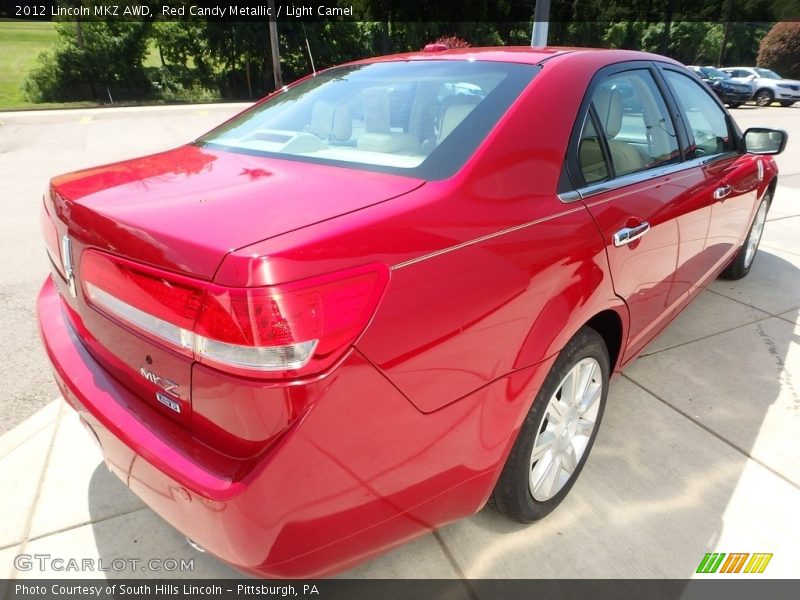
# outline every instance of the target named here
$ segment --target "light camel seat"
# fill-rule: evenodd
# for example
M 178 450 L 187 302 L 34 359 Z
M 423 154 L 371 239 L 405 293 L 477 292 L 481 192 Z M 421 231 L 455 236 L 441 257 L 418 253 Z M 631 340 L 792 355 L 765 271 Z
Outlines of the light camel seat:
M 621 129 L 623 113 L 623 105 L 621 96 L 618 91 L 608 88 L 602 88 L 594 94 L 593 103 L 606 135 L 610 152 L 616 175 L 622 175 L 640 170 L 645 167 L 648 161 L 641 151 L 629 143 L 615 139 Z
M 455 95 L 447 98 L 443 101 L 441 109 L 441 118 L 437 140 L 437 144 L 440 143 L 449 136 L 452 132 L 475 108 L 480 102 L 480 98 L 468 95 Z
M 391 131 L 390 100 L 388 88 L 369 88 L 362 91 L 365 133 L 360 136 L 356 143 L 357 148 L 361 150 L 386 153 L 419 152 L 420 144 L 416 136 L 406 133 Z
M 309 129 L 311 133 L 324 140 L 331 139 L 338 142 L 342 142 L 346 141 L 351 137 L 352 127 L 352 119 L 351 112 L 348 106 L 344 104 L 334 105 L 328 102 L 321 100 L 315 103 L 312 110 L 310 125 Z
M 608 168 L 604 154 L 601 148 L 599 139 L 591 120 L 589 120 L 579 146 L 579 157 L 580 167 L 586 183 L 590 183 L 602 180 L 609 176 Z

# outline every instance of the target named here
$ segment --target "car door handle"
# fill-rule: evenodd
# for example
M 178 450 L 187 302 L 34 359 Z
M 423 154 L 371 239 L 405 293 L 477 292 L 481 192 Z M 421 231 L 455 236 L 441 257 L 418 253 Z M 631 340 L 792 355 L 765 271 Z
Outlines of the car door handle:
M 613 237 L 613 242 L 615 246 L 620 247 L 629 244 L 645 235 L 650 230 L 650 225 L 647 221 L 633 227 L 625 227 L 616 232 Z
M 727 184 L 719 187 L 714 190 L 713 196 L 715 200 L 722 200 L 730 194 L 732 190 L 732 186 Z

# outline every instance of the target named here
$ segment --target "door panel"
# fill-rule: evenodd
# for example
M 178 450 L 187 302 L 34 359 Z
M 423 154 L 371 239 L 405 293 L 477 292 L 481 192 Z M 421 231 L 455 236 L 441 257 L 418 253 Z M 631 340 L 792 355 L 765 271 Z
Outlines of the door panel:
M 578 146 L 578 166 L 586 187 L 580 190 L 583 200 L 596 222 L 604 238 L 615 291 L 627 303 L 630 315 L 629 337 L 623 361 L 640 350 L 663 326 L 677 301 L 685 294 L 685 286 L 675 291 L 675 275 L 691 277 L 680 270 L 698 270 L 697 261 L 703 252 L 711 211 L 710 204 L 702 194 L 705 178 L 698 162 L 693 165 L 682 165 L 677 132 L 663 96 L 650 70 L 638 68 L 613 73 L 600 81 L 593 93 L 588 115 Z M 595 135 L 599 136 L 600 148 L 596 148 Z
M 719 190 L 719 195 L 726 194 L 715 201 L 712 207 L 711 222 L 706 242 L 706 251 L 717 266 L 730 260 L 740 247 L 748 230 L 755 207 L 757 196 L 758 174 L 757 157 L 750 155 L 734 155 L 710 164 L 705 169 L 707 190 L 710 195 Z
M 699 165 L 695 164 L 684 173 L 682 192 L 671 200 L 678 230 L 678 252 L 676 268 L 666 305 L 672 307 L 685 297 L 695 285 L 705 277 L 715 264 L 713 257 L 706 252 L 706 240 L 710 224 L 713 200 L 708 190 L 705 174 Z
M 697 197 L 711 205 L 711 217 L 701 260 L 696 269 L 692 269 L 676 278 L 676 291 L 684 287 L 688 290 L 704 279 L 706 275 L 731 258 L 741 245 L 755 207 L 758 167 L 756 157 L 742 154 L 736 151 L 735 136 L 724 110 L 704 85 L 684 73 L 671 69 L 664 69 L 663 74 L 673 91 L 675 100 L 679 106 L 689 136 L 690 144 L 687 153 L 692 157 L 706 160 L 703 169 L 705 182 Z
M 607 253 L 615 291 L 627 303 L 630 314 L 629 339 L 624 360 L 640 350 L 662 327 L 675 301 L 671 293 L 679 254 L 680 240 L 680 219 L 684 219 L 701 233 L 700 245 L 705 238 L 705 218 L 701 212 L 693 215 L 691 190 L 704 181 L 700 169 L 691 169 L 681 172 L 653 177 L 625 187 L 593 196 L 584 201 L 594 218 L 606 242 Z M 649 224 L 649 230 L 640 238 L 626 245 L 618 246 L 614 245 L 614 234 L 626 227 L 630 228 L 645 222 Z M 693 245 L 692 250 L 697 250 L 697 240 Z

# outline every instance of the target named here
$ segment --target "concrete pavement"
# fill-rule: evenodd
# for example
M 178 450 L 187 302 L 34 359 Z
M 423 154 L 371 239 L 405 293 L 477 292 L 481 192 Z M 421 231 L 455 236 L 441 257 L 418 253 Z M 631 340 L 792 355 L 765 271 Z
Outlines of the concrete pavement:
M 527 527 L 507 522 L 489 508 L 344 574 L 350 577 L 647 577 L 690 578 L 706 552 L 769 552 L 775 555 L 762 577 L 795 577 L 800 559 L 800 526 L 795 511 L 800 502 L 800 231 L 800 179 L 796 164 L 781 157 L 781 182 L 753 271 L 741 282 L 716 281 L 612 385 L 608 406 L 596 445 L 581 476 L 567 500 L 544 521 Z M 50 402 L 0 438 L 0 537 L 0 577 L 226 577 L 239 575 L 212 557 L 194 552 L 177 532 L 139 502 L 103 465 L 96 447 L 63 401 Z M 135 125 L 104 115 L 105 122 L 75 142 L 95 162 L 98 147 L 106 148 L 108 160 L 154 149 L 139 138 L 164 126 L 164 119 L 137 119 Z M 38 131 L 32 150 L 18 150 L 38 163 L 51 143 L 53 164 L 35 166 L 40 175 L 70 169 L 91 161 L 58 149 L 69 143 L 83 117 L 76 112 L 71 127 L 17 124 L 18 132 Z M 21 554 L 82 559 L 102 559 L 105 566 L 125 564 L 123 570 L 100 572 L 57 571 L 52 567 L 15 570 L 14 558 Z M 0 290 L 15 305 L 31 304 L 35 288 L 27 282 L 27 269 L 38 268 L 37 279 L 45 272 L 41 256 L 26 267 L 12 264 Z M 194 115 L 188 109 L 172 134 L 188 139 L 222 117 L 225 109 L 211 115 Z M 2 194 L 0 207 L 7 211 L 21 243 L 28 243 L 35 216 L 7 210 L 14 199 Z M 194 560 L 192 572 L 142 571 L 141 567 L 150 557 Z M 736 119 L 762 123 L 772 112 L 800 116 L 800 108 L 735 111 Z M 16 363 L 14 369 L 39 369 L 28 385 L 50 380 L 42 357 Z M 12 335 L 28 335 L 38 345 L 30 315 L 18 313 Z M 19 199 L 24 187 L 9 179 L 9 163 L 2 161 L 0 171 Z M 117 130 L 116 153 L 98 136 Z M 9 145 L 8 118 L 0 129 L 0 150 Z M 8 385 L 12 367 L 0 366 L 0 383 Z M 0 327 L 13 322 L 13 311 L 0 311 Z M 38 237 L 29 243 L 40 255 Z M 16 358 L 4 346 L 3 357 Z M 24 198 L 24 207 L 37 204 Z
M 0 211 L 3 215 L 0 239 L 0 259 L 3 270 L 0 279 L 0 370 L 0 432 L 7 431 L 52 400 L 58 394 L 39 342 L 34 317 L 35 297 L 49 269 L 41 238 L 39 217 L 42 195 L 51 177 L 58 174 L 168 149 L 191 141 L 247 106 L 235 104 L 136 107 L 0 113 Z

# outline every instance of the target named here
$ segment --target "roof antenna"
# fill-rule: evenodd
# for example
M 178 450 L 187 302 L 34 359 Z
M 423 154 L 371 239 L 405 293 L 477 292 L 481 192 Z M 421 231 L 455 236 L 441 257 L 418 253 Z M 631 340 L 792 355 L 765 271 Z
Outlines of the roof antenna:
M 306 32 L 303 22 L 301 20 L 301 25 L 303 30 L 305 41 L 306 46 L 309 57 L 311 63 L 313 75 L 316 76 L 316 71 L 313 58 Z

